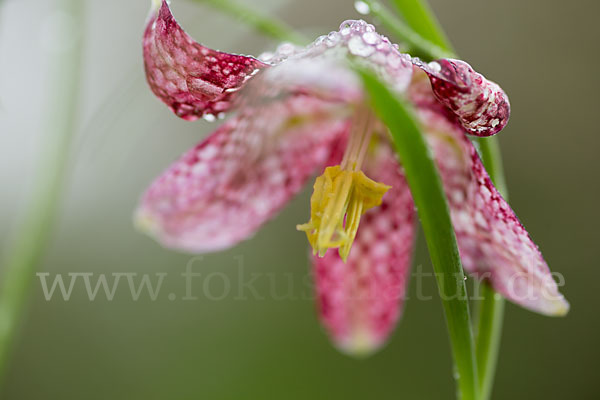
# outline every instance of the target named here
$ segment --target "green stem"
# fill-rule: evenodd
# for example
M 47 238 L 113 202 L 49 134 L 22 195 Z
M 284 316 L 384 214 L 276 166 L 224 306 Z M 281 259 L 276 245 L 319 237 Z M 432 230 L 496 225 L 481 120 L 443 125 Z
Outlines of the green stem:
M 496 293 L 488 284 L 484 283 L 481 287 L 481 294 L 483 298 L 479 306 L 477 338 L 476 350 L 479 382 L 478 387 L 481 400 L 489 399 L 492 389 L 500 343 L 504 309 L 504 299 Z M 452 54 L 452 48 L 443 31 L 425 0 L 393 0 L 409 26 L 425 38 L 441 47 Z M 492 180 L 502 195 L 507 199 L 508 193 L 503 172 L 500 149 L 496 137 L 479 138 L 480 148 L 483 162 Z
M 369 6 L 371 14 L 379 19 L 382 24 L 393 34 L 410 46 L 413 54 L 428 59 L 433 59 L 448 58 L 452 56 L 452 52 L 440 46 L 434 42 L 422 36 L 410 27 L 405 24 L 390 11 L 377 1 L 369 0 L 362 0 Z
M 248 7 L 231 0 L 191 0 L 197 3 L 205 3 L 216 9 L 224 13 L 235 17 L 244 23 L 252 27 L 259 32 L 278 40 L 290 42 L 298 44 L 304 44 L 309 41 L 302 35 L 286 24 L 278 20 L 257 12 L 255 7 Z
M 472 328 L 463 271 L 459 255 L 456 239 L 440 177 L 418 124 L 409 105 L 395 96 L 369 71 L 359 70 L 375 111 L 390 131 L 397 152 L 401 160 L 421 222 L 431 257 L 445 314 L 458 379 L 459 399 L 470 400 L 478 399 L 477 382 L 477 372 L 473 342 Z
M 83 2 L 79 0 L 59 0 L 58 7 L 70 13 L 76 26 L 69 34 L 74 36 L 59 38 L 72 43 L 70 48 L 49 55 L 49 75 L 51 86 L 46 92 L 50 95 L 46 102 L 48 108 L 45 112 L 44 141 L 33 194 L 25 212 L 25 217 L 16 234 L 5 263 L 0 300 L 0 382 L 5 376 L 10 355 L 26 306 L 36 269 L 50 238 L 62 189 L 63 189 L 71 139 L 75 131 L 80 80 L 81 49 L 83 21 Z
M 484 282 L 480 287 L 482 299 L 479 305 L 479 320 L 477 332 L 476 350 L 479 380 L 480 400 L 488 400 L 491 395 L 501 340 L 504 310 L 504 298 L 495 292 L 488 283 Z M 504 198 L 508 201 L 508 193 L 503 170 L 499 145 L 496 136 L 487 138 L 479 138 L 480 149 L 483 162 L 493 182 Z
M 453 50 L 450 42 L 426 0 L 393 0 L 396 9 L 411 28 L 419 35 L 448 52 L 453 54 Z
M 487 282 L 483 282 L 480 286 L 480 294 L 482 298 L 479 304 L 479 319 L 476 346 L 476 352 L 479 382 L 479 390 L 480 400 L 486 400 L 490 398 L 492 390 L 500 343 L 503 319 L 504 305 L 504 300 L 502 296 L 495 292 Z
M 491 179 L 502 196 L 508 201 L 508 191 L 504 174 L 501 153 L 500 147 L 496 136 L 484 137 L 478 138 L 482 160 Z

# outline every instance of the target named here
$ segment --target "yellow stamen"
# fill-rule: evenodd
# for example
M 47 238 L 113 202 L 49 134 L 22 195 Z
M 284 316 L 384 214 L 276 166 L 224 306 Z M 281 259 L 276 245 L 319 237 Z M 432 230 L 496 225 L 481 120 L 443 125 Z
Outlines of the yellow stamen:
M 311 217 L 309 222 L 298 226 L 297 229 L 305 232 L 313 249 L 313 253 L 323 257 L 329 248 L 339 248 L 339 255 L 346 262 L 358 229 L 360 218 L 368 209 L 380 205 L 383 196 L 391 186 L 376 182 L 368 178 L 360 169 L 370 142 L 372 131 L 372 116 L 370 111 L 365 108 L 360 108 L 357 113 L 357 119 L 354 123 L 349 142 L 341 165 L 326 168 L 323 174 L 316 179 L 313 194 L 311 198 Z

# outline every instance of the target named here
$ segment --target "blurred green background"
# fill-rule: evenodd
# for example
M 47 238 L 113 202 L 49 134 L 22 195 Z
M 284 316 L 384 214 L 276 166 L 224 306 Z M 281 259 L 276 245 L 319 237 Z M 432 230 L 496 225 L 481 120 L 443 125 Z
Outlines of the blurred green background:
M 79 282 L 68 302 L 57 296 L 46 302 L 38 279 L 34 284 L 30 309 L 15 347 L 3 399 L 451 399 L 454 391 L 450 351 L 441 308 L 433 278 L 425 279 L 423 291 L 435 297 L 429 301 L 418 301 L 412 284 L 403 319 L 386 348 L 367 360 L 354 360 L 340 354 L 330 345 L 317 320 L 309 288 L 306 238 L 293 227 L 308 216 L 307 190 L 252 239 L 228 251 L 204 256 L 201 260 L 164 249 L 132 228 L 131 215 L 141 191 L 164 167 L 217 126 L 207 122 L 188 123 L 173 116 L 144 85 L 141 54 L 141 36 L 149 6 L 148 0 L 86 0 L 83 77 L 77 134 L 58 224 L 40 270 L 53 275 L 59 273 L 167 273 L 158 297 L 154 302 L 145 293 L 135 302 L 123 281 L 111 302 L 101 294 L 92 302 Z M 479 71 L 501 84 L 510 96 L 513 112 L 510 124 L 500 135 L 512 206 L 542 250 L 553 271 L 563 273 L 567 284 L 562 290 L 573 306 L 567 318 L 555 319 L 539 316 L 508 304 L 494 395 L 494 399 L 600 399 L 600 338 L 598 240 L 598 151 L 600 140 L 598 125 L 599 3 L 594 0 L 555 1 L 539 0 L 522 1 L 430 0 L 433 7 L 460 55 Z M 52 43 L 52 33 L 63 26 L 52 0 L 5 0 L 0 6 L 0 236 L 4 244 L 32 188 L 32 177 L 46 128 L 39 116 L 49 101 L 61 101 L 61 93 L 48 93 L 45 70 L 48 54 L 60 50 L 61 43 Z M 212 48 L 255 55 L 276 45 L 245 26 L 202 5 L 180 0 L 172 2 L 175 16 L 190 34 Z M 278 16 L 313 37 L 334 30 L 346 19 L 359 17 L 349 0 L 263 0 L 245 2 Z M 193 280 L 195 300 L 184 301 L 185 285 L 181 275 L 189 261 L 202 276 Z M 421 237 L 414 263 L 431 272 L 428 256 Z M 256 275 L 255 293 L 240 286 Z

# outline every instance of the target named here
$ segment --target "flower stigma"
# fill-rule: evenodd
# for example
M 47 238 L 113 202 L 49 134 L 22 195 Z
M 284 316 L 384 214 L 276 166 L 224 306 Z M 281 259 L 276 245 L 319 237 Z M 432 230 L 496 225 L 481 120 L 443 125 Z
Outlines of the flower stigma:
M 327 167 L 322 175 L 317 178 L 314 184 L 311 200 L 311 217 L 308 223 L 297 225 L 297 229 L 305 232 L 314 254 L 323 257 L 328 249 L 336 247 L 342 260 L 346 262 L 358 229 L 361 216 L 369 209 L 380 205 L 383 195 L 392 187 L 372 180 L 360 170 L 371 143 L 375 120 L 373 113 L 365 106 L 359 106 L 353 119 L 349 140 L 342 161 L 340 165 Z

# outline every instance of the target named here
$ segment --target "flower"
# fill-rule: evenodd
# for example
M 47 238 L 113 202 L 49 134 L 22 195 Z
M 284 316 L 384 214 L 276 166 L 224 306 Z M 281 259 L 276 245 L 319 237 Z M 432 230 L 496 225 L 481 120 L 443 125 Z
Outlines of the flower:
M 197 253 L 228 248 L 249 237 L 298 193 L 314 172 L 324 172 L 315 180 L 310 221 L 296 228 L 305 232 L 313 249 L 314 272 L 321 319 L 337 347 L 351 354 L 365 354 L 382 346 L 400 316 L 411 260 L 416 221 L 413 202 L 401 165 L 392 151 L 386 128 L 366 105 L 362 84 L 347 61 L 359 62 L 375 71 L 394 91 L 407 97 L 415 106 L 444 185 L 465 271 L 490 282 L 499 293 L 523 307 L 548 315 L 562 315 L 569 309 L 538 249 L 505 200 L 494 187 L 466 133 L 485 137 L 499 132 L 509 120 L 509 101 L 500 87 L 479 74 L 463 61 L 448 59 L 425 63 L 404 53 L 364 21 L 344 21 L 339 31 L 322 36 L 304 49 L 283 43 L 276 51 L 257 58 L 220 52 L 205 47 L 191 39 L 175 21 L 165 0 L 152 9 L 143 40 L 145 68 L 150 89 L 178 116 L 191 121 L 203 117 L 212 121 L 230 110 L 237 113 L 206 139 L 186 153 L 152 184 L 144 195 L 136 215 L 138 225 L 165 246 Z

